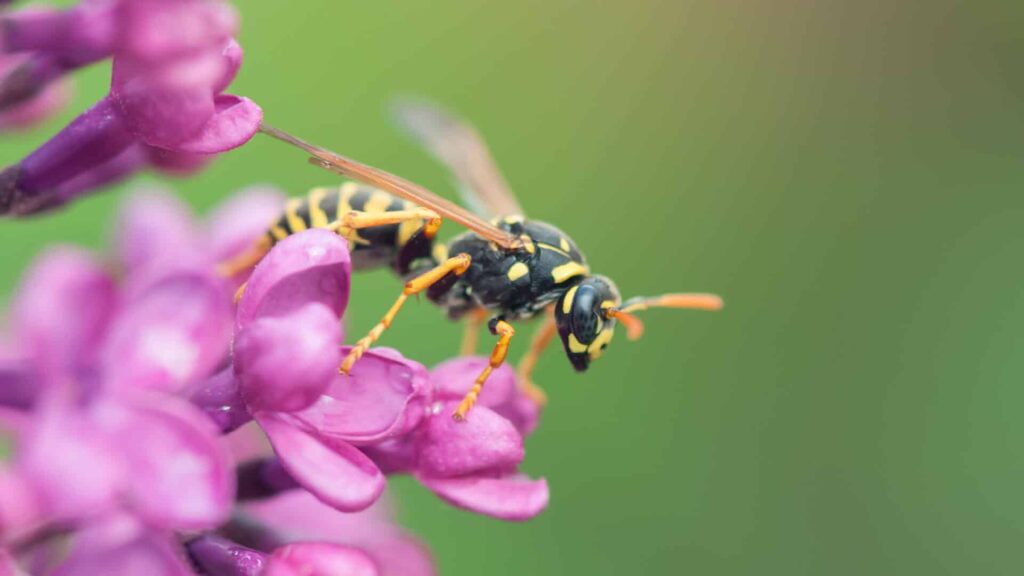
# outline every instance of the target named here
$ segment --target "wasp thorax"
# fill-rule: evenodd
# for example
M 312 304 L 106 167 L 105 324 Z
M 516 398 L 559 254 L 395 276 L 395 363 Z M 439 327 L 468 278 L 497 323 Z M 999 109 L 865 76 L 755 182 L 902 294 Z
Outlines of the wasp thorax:
M 612 339 L 616 320 L 608 317 L 607 311 L 620 303 L 621 299 L 615 285 L 604 276 L 589 276 L 568 290 L 556 304 L 555 316 L 557 325 L 567 356 L 577 371 L 585 371 L 591 361 L 599 358 Z

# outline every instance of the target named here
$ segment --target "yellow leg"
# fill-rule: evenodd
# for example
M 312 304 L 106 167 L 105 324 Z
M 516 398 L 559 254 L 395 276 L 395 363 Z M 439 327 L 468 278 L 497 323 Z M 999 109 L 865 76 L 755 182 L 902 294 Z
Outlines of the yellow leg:
M 340 224 L 340 228 L 357 229 L 400 223 L 410 220 L 426 220 L 423 232 L 429 238 L 434 238 L 443 220 L 437 213 L 431 210 L 420 208 L 409 209 L 384 212 L 374 212 L 370 213 L 359 211 L 352 211 L 345 214 L 342 218 Z
M 382 319 L 366 336 L 360 339 L 344 359 L 340 368 L 341 373 L 348 374 L 354 364 L 380 337 L 385 330 L 389 327 L 409 296 L 422 292 L 451 273 L 461 276 L 470 267 L 471 259 L 468 254 L 459 254 L 447 260 L 443 263 L 406 283 L 402 293 Z
M 256 265 L 270 250 L 272 246 L 272 242 L 269 236 L 264 235 L 247 250 L 228 260 L 222 262 L 217 265 L 217 273 L 223 277 L 230 278 Z
M 515 333 L 514 328 L 503 320 L 498 320 L 492 331 L 499 336 L 499 340 L 492 351 L 488 364 L 477 378 L 473 387 L 465 396 L 453 415 L 453 419 L 460 422 L 465 420 L 466 415 L 475 404 L 484 384 L 494 369 L 500 366 L 506 358 L 511 340 Z
M 547 402 L 547 395 L 542 389 L 534 384 L 532 380 L 532 373 L 540 356 L 551 342 L 557 332 L 557 328 L 553 316 L 548 315 L 543 324 L 536 332 L 528 350 L 520 362 L 517 370 L 520 390 L 538 404 L 544 406 Z
M 487 312 L 483 309 L 479 309 L 469 313 L 461 345 L 460 352 L 460 356 L 468 356 L 476 353 L 480 328 L 486 318 Z

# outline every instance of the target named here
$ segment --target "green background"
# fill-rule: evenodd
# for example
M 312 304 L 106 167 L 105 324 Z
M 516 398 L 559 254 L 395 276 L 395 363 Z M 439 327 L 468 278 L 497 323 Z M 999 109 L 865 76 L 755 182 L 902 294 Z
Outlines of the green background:
M 529 441 L 526 471 L 550 479 L 550 509 L 526 524 L 508 524 L 450 509 L 408 478 L 395 480 L 402 520 L 430 544 L 443 574 L 1008 574 L 1020 571 L 1024 530 L 1023 357 L 1024 151 L 1024 4 L 1019 2 L 893 1 L 594 1 L 241 2 L 246 66 L 232 89 L 260 102 L 270 123 L 451 194 L 445 171 L 393 131 L 382 110 L 393 94 L 425 94 L 476 122 L 531 215 L 558 224 L 586 251 L 593 269 L 613 277 L 627 295 L 675 290 L 716 291 L 727 299 L 723 313 L 650 311 L 643 341 L 618 340 L 586 376 L 576 375 L 558 353 L 543 358 L 536 379 L 552 396 L 540 429 Z M 197 177 L 173 185 L 201 211 L 251 182 L 271 182 L 297 194 L 333 179 L 278 143 L 258 138 Z M 26 262 L 53 241 L 103 246 L 125 188 L 82 201 L 52 218 L 0 223 L 1 289 L 9 294 Z M 429 365 L 453 354 L 461 332 L 425 303 L 408 309 L 384 341 Z M 35 131 L 0 139 L 1 163 L 12 163 L 106 91 L 108 68 L 78 74 L 78 94 L 69 112 Z M 349 314 L 353 334 L 367 329 L 395 296 L 399 284 L 383 271 L 358 277 Z

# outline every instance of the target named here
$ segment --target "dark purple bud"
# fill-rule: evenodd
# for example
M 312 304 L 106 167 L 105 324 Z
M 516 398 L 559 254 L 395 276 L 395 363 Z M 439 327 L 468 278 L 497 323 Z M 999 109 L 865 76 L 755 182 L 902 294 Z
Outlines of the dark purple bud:
M 238 466 L 236 471 L 237 481 L 237 497 L 238 501 L 254 500 L 270 498 L 282 492 L 298 488 L 298 484 L 285 469 L 277 458 L 266 458 L 246 462 Z
M 262 573 L 267 557 L 262 553 L 240 545 L 224 538 L 208 534 L 190 541 L 185 545 L 190 559 L 200 572 L 212 576 L 257 576 Z
M 116 158 L 132 145 L 134 140 L 126 130 L 111 101 L 105 98 L 81 115 L 54 137 L 19 163 L 4 170 L 0 175 L 0 214 L 19 215 L 36 212 L 45 207 L 51 207 L 63 195 L 74 194 L 77 190 L 68 190 L 68 185 L 76 178 L 105 165 Z
M 190 398 L 191 402 L 208 415 L 223 433 L 228 433 L 251 421 L 252 417 L 245 406 L 231 368 L 229 367 L 211 378 L 193 391 Z

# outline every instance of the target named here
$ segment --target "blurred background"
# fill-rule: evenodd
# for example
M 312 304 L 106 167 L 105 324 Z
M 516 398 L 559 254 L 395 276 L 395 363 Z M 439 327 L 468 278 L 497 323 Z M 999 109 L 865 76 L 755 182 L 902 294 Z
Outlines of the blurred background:
M 647 312 L 647 335 L 637 343 L 621 337 L 587 375 L 576 375 L 560 353 L 547 354 L 535 378 L 552 397 L 541 427 L 528 443 L 526 469 L 551 481 L 552 505 L 538 520 L 510 525 L 454 510 L 407 478 L 393 481 L 403 522 L 430 544 L 443 574 L 717 574 L 1012 573 L 1019 570 L 1024 529 L 1024 385 L 1024 195 L 1024 72 L 1024 4 L 1018 2 L 730 1 L 437 0 L 427 3 L 240 0 L 246 63 L 232 91 L 255 98 L 273 124 L 456 197 L 445 171 L 393 130 L 383 110 L 392 95 L 417 94 L 437 100 L 477 123 L 531 216 L 553 222 L 575 237 L 595 271 L 611 276 L 627 296 L 675 290 L 719 292 L 728 302 L 723 313 Z M 335 180 L 280 144 L 259 137 L 196 178 L 171 184 L 201 213 L 251 183 L 273 183 L 295 194 Z M 25 265 L 46 245 L 60 241 L 102 248 L 126 185 L 42 219 L 0 222 L 0 288 L 8 297 Z M 461 330 L 424 302 L 405 311 L 384 342 L 431 366 L 455 353 Z M 96 67 L 77 76 L 77 99 L 64 115 L 33 132 L 0 138 L 0 164 L 13 163 L 107 91 L 109 68 Z M 352 335 L 367 330 L 393 299 L 400 285 L 384 271 L 358 277 L 349 314 Z

